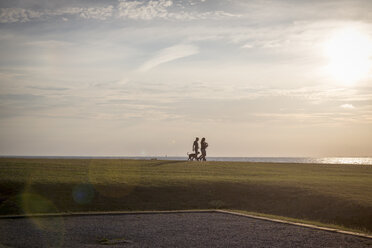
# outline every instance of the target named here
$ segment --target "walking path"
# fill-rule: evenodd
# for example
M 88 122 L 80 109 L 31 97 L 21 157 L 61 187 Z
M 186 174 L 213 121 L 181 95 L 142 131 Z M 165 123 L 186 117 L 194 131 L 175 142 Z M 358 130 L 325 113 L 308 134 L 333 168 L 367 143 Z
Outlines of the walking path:
M 175 213 L 140 214 L 108 215 L 86 215 L 55 217 L 16 218 L 0 219 L 0 247 L 106 247 L 102 244 L 110 245 L 108 247 L 337 247 L 351 248 L 356 247 L 372 247 L 372 239 L 299 226 L 246 217 L 219 212 L 191 212 Z

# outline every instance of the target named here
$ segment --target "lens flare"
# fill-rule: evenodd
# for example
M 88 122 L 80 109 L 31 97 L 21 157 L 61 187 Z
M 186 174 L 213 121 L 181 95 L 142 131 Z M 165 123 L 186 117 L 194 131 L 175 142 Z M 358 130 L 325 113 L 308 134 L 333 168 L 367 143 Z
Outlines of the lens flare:
M 94 187 L 88 184 L 80 184 L 75 187 L 72 192 L 72 196 L 74 201 L 79 204 L 87 204 L 91 202 L 93 200 L 94 196 Z
M 43 233 L 41 239 L 45 247 L 62 247 L 64 242 L 65 234 L 65 228 L 64 221 L 62 217 L 37 217 L 33 214 L 54 213 L 58 213 L 60 212 L 56 205 L 49 199 L 44 195 L 39 194 L 37 188 L 41 186 L 39 178 L 42 178 L 42 175 L 35 174 L 33 171 L 28 177 L 28 179 L 24 187 L 22 192 L 17 196 L 18 200 L 17 201 L 21 212 L 28 216 L 27 218 L 32 226 L 37 230 Z M 48 185 L 43 183 L 43 187 L 47 187 Z
M 34 217 L 32 216 L 27 218 L 33 225 L 34 227 L 43 232 L 42 238 L 45 245 L 45 247 L 62 247 L 64 241 L 65 231 L 64 222 L 62 217 Z M 20 195 L 22 210 L 27 215 L 38 213 L 56 213 L 59 211 L 56 207 L 52 202 L 45 198 L 35 193 L 24 192 L 24 193 Z

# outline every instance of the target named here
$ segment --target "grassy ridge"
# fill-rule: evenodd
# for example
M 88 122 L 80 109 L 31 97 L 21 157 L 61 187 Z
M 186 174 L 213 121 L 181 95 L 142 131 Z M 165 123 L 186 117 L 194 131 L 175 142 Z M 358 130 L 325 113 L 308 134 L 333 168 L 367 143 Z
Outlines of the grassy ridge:
M 218 162 L 148 161 L 109 159 L 105 160 L 57 159 L 5 159 L 0 159 L 0 214 L 9 214 L 39 212 L 50 212 L 124 210 L 161 210 L 221 208 L 243 210 L 339 225 L 372 233 L 372 166 L 355 165 L 327 165 Z

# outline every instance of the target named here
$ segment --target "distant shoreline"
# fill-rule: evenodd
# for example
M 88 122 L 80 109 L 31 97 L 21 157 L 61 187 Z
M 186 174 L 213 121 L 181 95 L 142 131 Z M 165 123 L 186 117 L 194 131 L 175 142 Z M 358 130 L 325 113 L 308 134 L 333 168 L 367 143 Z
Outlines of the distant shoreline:
M 372 157 L 307 157 L 207 157 L 207 161 L 230 162 L 245 162 L 268 163 L 283 163 L 306 164 L 338 164 L 361 165 L 372 165 Z M 37 159 L 122 159 L 145 160 L 171 160 L 182 161 L 187 160 L 187 156 L 32 156 L 10 155 L 0 155 L 0 158 L 14 158 Z

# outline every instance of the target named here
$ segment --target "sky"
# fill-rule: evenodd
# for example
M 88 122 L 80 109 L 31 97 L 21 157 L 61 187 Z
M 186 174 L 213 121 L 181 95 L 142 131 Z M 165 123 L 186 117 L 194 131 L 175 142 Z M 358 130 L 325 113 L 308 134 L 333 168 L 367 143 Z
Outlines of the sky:
M 282 156 L 287 157 L 372 156 L 372 0 L 315 0 L 311 1 L 283 0 L 155 0 L 148 1 L 130 0 L 1 0 L 0 5 L 0 155 L 99 156 L 182 156 L 191 151 L 194 137 L 205 137 L 208 143 L 207 156 Z

